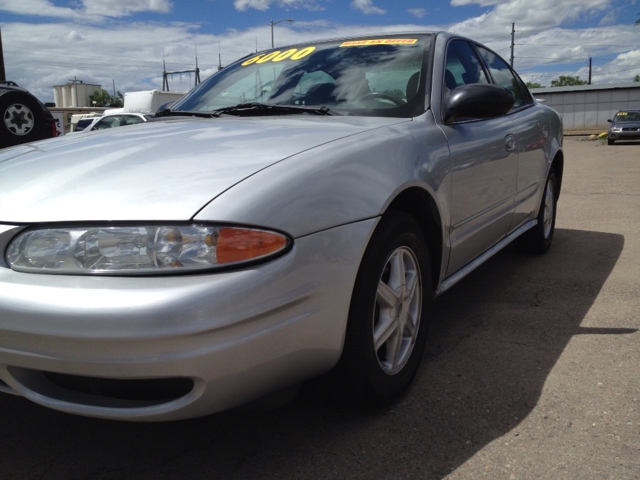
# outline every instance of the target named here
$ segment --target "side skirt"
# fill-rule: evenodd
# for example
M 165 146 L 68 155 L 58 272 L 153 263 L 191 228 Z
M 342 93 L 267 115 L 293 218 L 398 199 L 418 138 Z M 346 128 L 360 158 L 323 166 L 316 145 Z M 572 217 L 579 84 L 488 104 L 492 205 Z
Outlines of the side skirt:
M 451 276 L 446 278 L 441 282 L 439 287 L 434 293 L 434 298 L 440 295 L 449 289 L 501 250 L 515 239 L 538 224 L 537 219 L 534 219 L 525 224 L 513 232 L 508 236 Z

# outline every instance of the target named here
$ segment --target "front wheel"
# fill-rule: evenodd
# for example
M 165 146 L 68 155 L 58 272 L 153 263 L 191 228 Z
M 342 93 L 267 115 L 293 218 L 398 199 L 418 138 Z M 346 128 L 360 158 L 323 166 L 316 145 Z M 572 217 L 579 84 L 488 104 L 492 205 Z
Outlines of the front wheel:
M 428 308 L 431 296 L 430 265 L 428 253 L 423 234 L 413 218 L 402 212 L 389 212 L 380 221 L 365 252 L 355 283 L 349 314 L 343 354 L 334 372 L 340 394 L 352 403 L 367 406 L 383 406 L 397 399 L 410 385 L 419 366 L 427 335 Z
M 516 239 L 515 243 L 519 250 L 528 253 L 545 253 L 550 247 L 554 237 L 557 200 L 557 179 L 553 168 L 548 175 L 537 219 L 538 222 L 536 226 L 532 228 Z
M 607 144 L 610 145 L 614 145 L 614 143 L 615 141 L 609 138 L 607 140 Z

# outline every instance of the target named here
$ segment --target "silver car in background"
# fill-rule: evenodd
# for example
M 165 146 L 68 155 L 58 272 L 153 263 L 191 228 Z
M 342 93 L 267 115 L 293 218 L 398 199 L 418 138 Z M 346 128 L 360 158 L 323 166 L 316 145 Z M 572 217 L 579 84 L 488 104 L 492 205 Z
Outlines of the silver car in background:
M 0 389 L 61 411 L 110 419 L 149 421 L 189 418 L 235 407 L 320 375 L 325 388 L 358 405 L 386 405 L 407 390 L 418 368 L 425 343 L 431 301 L 513 240 L 522 251 L 543 253 L 551 246 L 563 171 L 562 126 L 558 113 L 535 102 L 520 78 L 497 54 L 472 40 L 447 33 L 418 32 L 313 42 L 250 55 L 215 74 L 149 123 L 13 147 L 0 155 Z

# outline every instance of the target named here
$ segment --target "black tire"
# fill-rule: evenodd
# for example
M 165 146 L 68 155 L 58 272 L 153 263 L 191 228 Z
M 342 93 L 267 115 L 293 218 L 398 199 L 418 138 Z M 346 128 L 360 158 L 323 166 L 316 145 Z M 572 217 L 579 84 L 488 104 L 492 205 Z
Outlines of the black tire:
M 12 146 L 34 141 L 45 138 L 45 117 L 42 108 L 36 100 L 26 93 L 20 92 L 8 92 L 0 96 L 0 138 L 2 138 L 2 147 Z
M 337 366 L 330 374 L 335 390 L 341 398 L 356 406 L 380 407 L 389 404 L 399 398 L 410 385 L 419 367 L 427 335 L 428 313 L 431 296 L 431 281 L 430 264 L 427 246 L 420 228 L 413 218 L 402 212 L 388 212 L 380 221 L 364 254 L 355 284 L 350 307 L 343 354 Z M 393 330 L 392 334 L 384 341 L 384 336 Z M 377 349 L 374 337 L 379 336 Z M 395 301 L 395 307 L 387 306 Z M 402 336 L 393 334 L 402 331 Z
M 614 145 L 614 143 L 615 141 L 609 138 L 607 140 L 607 144 L 610 145 Z
M 546 182 L 537 219 L 538 224 L 516 239 L 515 243 L 519 250 L 526 253 L 532 253 L 539 254 L 547 252 L 552 243 L 555 229 L 556 211 L 558 193 L 557 188 L 557 180 L 554 169 L 551 169 Z

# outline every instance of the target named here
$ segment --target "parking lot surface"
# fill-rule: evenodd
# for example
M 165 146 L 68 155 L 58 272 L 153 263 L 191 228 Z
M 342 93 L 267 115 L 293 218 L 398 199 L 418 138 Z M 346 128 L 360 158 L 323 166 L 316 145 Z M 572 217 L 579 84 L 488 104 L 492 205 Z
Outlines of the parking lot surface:
M 301 479 L 353 478 L 358 479 L 608 479 L 625 480 L 640 479 L 640 164 L 640 143 L 628 142 L 610 146 L 576 137 L 565 137 L 565 178 L 558 208 L 555 242 L 546 256 L 525 256 L 509 247 L 434 302 L 429 343 L 414 386 L 400 402 L 383 411 L 351 411 L 325 400 L 305 389 L 288 405 L 269 411 L 241 409 L 194 420 L 155 424 L 122 423 L 78 417 L 52 411 L 12 395 L 0 395 L 0 479 L 27 479 Z

